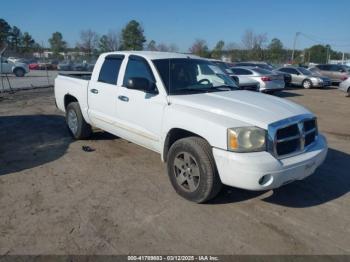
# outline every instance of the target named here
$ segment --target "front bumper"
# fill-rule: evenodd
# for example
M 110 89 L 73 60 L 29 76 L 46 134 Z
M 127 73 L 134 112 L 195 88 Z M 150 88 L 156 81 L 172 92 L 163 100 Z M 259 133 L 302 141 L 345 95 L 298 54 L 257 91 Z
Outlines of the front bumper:
M 324 87 L 328 87 L 332 85 L 331 81 L 329 80 L 325 80 L 322 82 L 316 81 L 312 81 L 314 87 L 322 87 L 320 88 Z
M 277 159 L 268 152 L 240 153 L 235 153 L 220 149 L 213 148 L 213 154 L 222 183 L 229 186 L 250 190 L 266 190 L 276 188 L 296 180 L 301 180 L 314 173 L 315 169 L 322 164 L 326 157 L 328 148 L 325 136 L 319 135 L 316 143 L 305 152 L 295 156 L 283 159 Z

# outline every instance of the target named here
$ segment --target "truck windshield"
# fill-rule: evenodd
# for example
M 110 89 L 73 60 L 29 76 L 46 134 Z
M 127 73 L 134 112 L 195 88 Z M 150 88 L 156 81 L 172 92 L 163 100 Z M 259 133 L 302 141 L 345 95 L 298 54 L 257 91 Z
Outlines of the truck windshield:
M 206 60 L 186 58 L 177 58 L 173 59 L 160 59 L 152 60 L 159 73 L 166 88 L 169 95 L 173 95 L 214 92 L 237 90 L 238 88 L 234 81 L 228 76 L 216 65 Z

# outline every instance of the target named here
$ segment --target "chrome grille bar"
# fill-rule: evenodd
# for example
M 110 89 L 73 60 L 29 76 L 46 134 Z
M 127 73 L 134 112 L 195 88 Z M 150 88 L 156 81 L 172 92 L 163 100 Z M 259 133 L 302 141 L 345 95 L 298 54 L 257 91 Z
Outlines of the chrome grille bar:
M 268 126 L 268 151 L 277 158 L 280 159 L 288 157 L 299 154 L 303 152 L 310 146 L 314 143 L 317 137 L 318 130 L 317 129 L 317 122 L 315 116 L 309 114 L 301 115 L 286 119 L 273 123 Z M 310 126 L 310 122 L 314 120 L 314 126 L 309 130 L 305 131 L 305 122 L 309 122 L 307 123 L 308 129 Z M 285 136 L 286 131 L 296 131 L 296 125 L 298 133 Z M 278 140 L 278 131 L 282 129 L 286 129 L 282 131 L 283 137 Z M 315 136 L 310 137 L 313 133 Z M 282 153 L 286 151 L 289 153 Z M 305 138 L 308 136 L 308 139 Z M 292 142 L 295 141 L 295 144 Z M 306 142 L 308 143 L 306 146 Z M 287 129 L 290 128 L 290 130 Z

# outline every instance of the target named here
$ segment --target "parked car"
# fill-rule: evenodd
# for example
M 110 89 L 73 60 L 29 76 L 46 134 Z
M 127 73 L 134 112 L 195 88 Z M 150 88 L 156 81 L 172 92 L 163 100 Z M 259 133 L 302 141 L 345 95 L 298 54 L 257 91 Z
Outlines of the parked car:
M 57 70 L 57 65 L 50 62 L 39 62 L 38 65 L 39 68 L 37 69 L 42 70 Z
M 59 75 L 55 80 L 55 98 L 58 108 L 65 112 L 68 128 L 75 139 L 83 139 L 89 137 L 94 126 L 159 153 L 166 164 L 170 181 L 176 192 L 188 200 L 201 203 L 215 197 L 221 189 L 222 184 L 250 190 L 266 190 L 279 187 L 296 180 L 300 180 L 311 175 L 324 160 L 327 153 L 327 143 L 323 135 L 318 132 L 316 116 L 305 108 L 287 100 L 258 93 L 239 90 L 233 80 L 224 73 L 221 69 L 205 59 L 194 59 L 185 54 L 159 52 L 130 51 L 101 54 L 92 74 L 83 74 Z
M 345 92 L 346 92 L 346 96 L 349 97 L 350 97 L 350 78 L 347 79 L 339 84 L 339 89 Z
M 274 69 L 273 66 L 265 62 L 236 62 L 235 64 L 234 62 L 234 67 L 257 67 L 267 70 L 272 71 Z
M 19 62 L 15 62 L 15 61 L 4 58 L 3 57 L 1 62 L 0 69 L 0 73 L 5 74 L 13 74 L 18 77 L 24 77 L 25 75 L 26 74 L 30 72 L 29 67 L 27 64 Z
M 272 71 L 274 71 L 274 67 L 271 65 L 265 62 L 237 62 L 231 67 L 256 67 L 267 70 Z M 290 74 L 279 72 L 274 72 L 277 74 L 282 75 L 285 83 L 285 86 L 289 86 L 292 78 Z
M 242 90 L 259 91 L 260 83 L 252 79 L 244 77 L 239 76 L 234 74 L 228 64 L 222 61 L 213 59 L 209 59 L 209 61 L 210 61 L 218 66 L 222 70 L 228 74 L 237 84 Z
M 285 88 L 285 84 L 283 75 L 274 73 L 274 72 L 260 68 L 256 67 L 250 67 L 246 66 L 244 67 L 232 67 L 231 69 L 233 73 L 241 78 L 244 78 L 254 80 L 258 82 L 259 82 L 259 91 L 262 92 L 271 93 L 282 90 Z
M 331 79 L 332 83 L 338 84 L 341 82 L 346 80 L 350 75 L 350 71 L 344 65 L 328 64 L 319 64 L 309 68 L 310 71 L 319 73 L 320 74 Z
M 30 70 L 39 70 L 39 64 L 37 63 L 31 63 L 28 65 Z
M 291 83 L 292 85 L 301 86 L 304 88 L 308 89 L 314 87 L 327 87 L 331 85 L 331 80 L 327 77 L 323 77 L 314 73 L 309 70 L 302 67 L 297 67 L 289 66 L 287 67 L 283 67 L 276 69 L 276 73 L 277 72 L 287 73 L 291 75 Z
M 72 69 L 73 63 L 70 61 L 64 61 L 66 62 L 59 63 L 57 66 L 57 70 L 62 71 L 71 71 Z

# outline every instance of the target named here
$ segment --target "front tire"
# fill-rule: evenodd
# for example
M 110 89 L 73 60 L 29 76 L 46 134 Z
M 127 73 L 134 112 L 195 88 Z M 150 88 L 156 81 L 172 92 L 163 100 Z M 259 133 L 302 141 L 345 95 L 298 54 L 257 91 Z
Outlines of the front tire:
M 15 76 L 18 77 L 24 77 L 25 73 L 25 70 L 21 68 L 16 68 L 14 71 Z
M 185 199 L 198 203 L 203 203 L 215 197 L 220 191 L 222 186 L 212 153 L 212 150 L 210 146 L 204 139 L 197 137 L 188 137 L 176 141 L 170 148 L 167 159 L 167 164 L 168 174 L 172 185 L 177 193 Z
M 303 81 L 302 84 L 302 85 L 304 89 L 308 89 L 312 88 L 312 82 L 309 80 L 307 79 Z
M 91 135 L 92 131 L 91 127 L 84 119 L 78 102 L 73 102 L 69 104 L 68 105 L 66 109 L 66 122 L 71 135 L 76 139 L 79 140 L 88 138 Z

